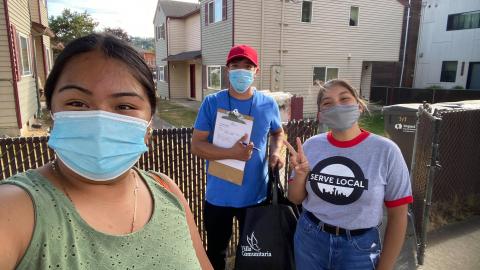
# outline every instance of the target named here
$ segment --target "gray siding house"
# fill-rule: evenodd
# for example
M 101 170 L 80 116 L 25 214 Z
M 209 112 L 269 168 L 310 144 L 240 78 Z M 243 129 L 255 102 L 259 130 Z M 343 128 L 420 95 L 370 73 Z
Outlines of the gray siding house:
M 200 4 L 201 16 L 201 47 L 203 67 L 203 95 L 226 87 L 228 82 L 224 69 L 226 55 L 232 46 L 238 44 L 247 44 L 257 49 L 260 63 L 260 73 L 254 82 L 258 89 L 268 89 L 272 91 L 286 91 L 304 98 L 304 116 L 312 116 L 316 111 L 315 97 L 318 89 L 316 85 L 333 78 L 340 78 L 348 80 L 361 91 L 362 96 L 369 99 L 372 65 L 377 62 L 398 62 L 399 57 L 405 1 L 380 0 L 342 1 L 314 0 L 310 1 L 288 0 L 281 1 L 251 0 L 201 0 Z
M 169 1 L 162 0 L 158 1 L 154 19 L 155 33 L 155 41 L 157 72 L 157 95 L 166 99 L 185 98 L 202 101 L 202 93 L 202 68 L 200 34 L 200 9 L 198 4 L 178 1 Z

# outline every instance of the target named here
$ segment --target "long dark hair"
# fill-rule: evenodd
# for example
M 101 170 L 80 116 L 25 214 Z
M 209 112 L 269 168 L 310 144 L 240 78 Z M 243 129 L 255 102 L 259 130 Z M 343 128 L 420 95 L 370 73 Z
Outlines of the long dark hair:
M 152 116 L 155 112 L 156 106 L 156 100 L 155 89 L 152 72 L 148 66 L 137 51 L 126 42 L 112 35 L 104 33 L 95 33 L 77 39 L 68 44 L 63 51 L 59 54 L 47 79 L 45 85 L 45 92 L 47 108 L 51 109 L 52 96 L 58 80 L 62 73 L 67 63 L 74 57 L 81 54 L 97 50 L 101 52 L 107 57 L 120 60 L 127 65 L 133 76 L 144 88 L 148 97 L 151 108 Z

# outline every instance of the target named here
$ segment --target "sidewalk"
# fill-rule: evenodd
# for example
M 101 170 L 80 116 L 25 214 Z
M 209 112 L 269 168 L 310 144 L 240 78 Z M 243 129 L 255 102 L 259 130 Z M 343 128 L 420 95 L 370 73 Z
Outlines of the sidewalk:
M 199 101 L 188 99 L 170 99 L 170 103 L 171 102 L 178 105 L 192 109 L 198 112 L 201 105 L 201 102 Z
M 476 270 L 480 269 L 480 217 L 474 217 L 467 221 L 445 226 L 445 227 L 428 235 L 426 253 L 423 267 L 419 265 L 418 269 L 427 270 Z
M 424 265 L 417 266 L 416 244 L 412 229 L 413 224 L 409 221 L 406 238 L 402 249 L 394 269 L 399 270 L 479 270 L 480 268 L 480 215 L 465 221 L 452 224 L 446 226 L 428 234 L 426 251 L 424 259 Z M 382 226 L 382 240 L 383 237 L 385 226 Z M 382 224 L 386 225 L 386 219 Z
M 174 128 L 176 127 L 172 125 L 166 121 L 160 118 L 156 112 L 152 121 L 152 128 L 155 129 L 169 129 Z

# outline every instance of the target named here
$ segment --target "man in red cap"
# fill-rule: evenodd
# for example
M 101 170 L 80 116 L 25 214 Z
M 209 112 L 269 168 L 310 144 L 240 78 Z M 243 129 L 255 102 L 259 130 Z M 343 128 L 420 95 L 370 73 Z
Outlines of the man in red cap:
M 238 185 L 209 173 L 207 175 L 206 199 L 204 211 L 204 221 L 208 239 L 207 244 L 207 254 L 212 264 L 216 270 L 225 268 L 225 258 L 228 245 L 232 232 L 233 216 L 237 219 L 242 230 L 246 208 L 260 204 L 265 200 L 267 195 L 268 165 L 283 167 L 284 163 L 279 153 L 283 143 L 283 130 L 281 124 L 278 106 L 274 99 L 259 92 L 252 86 L 255 76 L 259 72 L 257 53 L 252 47 L 245 45 L 238 45 L 231 48 L 226 61 L 227 71 L 230 84 L 229 88 L 207 96 L 203 102 L 198 114 L 194 127 L 192 142 L 192 153 L 207 160 L 207 169 L 211 161 L 230 159 L 245 161 L 245 165 L 242 184 Z M 231 148 L 224 148 L 216 146 L 212 143 L 218 109 L 229 111 L 236 111 L 243 115 L 253 118 L 253 126 L 250 138 L 246 135 L 242 136 Z M 269 132 L 271 134 L 268 164 L 266 157 L 266 147 Z

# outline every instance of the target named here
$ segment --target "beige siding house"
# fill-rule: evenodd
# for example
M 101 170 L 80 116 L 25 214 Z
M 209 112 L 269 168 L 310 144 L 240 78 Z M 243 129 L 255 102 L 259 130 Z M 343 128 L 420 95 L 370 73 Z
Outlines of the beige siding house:
M 202 101 L 202 66 L 201 53 L 200 30 L 200 10 L 198 4 L 176 1 L 167 1 L 159 0 L 154 18 L 155 34 L 156 62 L 157 62 L 157 90 L 160 97 L 169 99 L 184 98 Z
M 379 62 L 399 62 L 399 55 L 404 7 L 403 1 L 382 0 L 342 1 L 314 0 L 308 1 L 224 0 L 201 0 L 202 47 L 202 59 L 205 71 L 203 88 L 205 93 L 224 88 L 226 80 L 222 68 L 225 63 L 226 56 L 231 46 L 238 44 L 247 44 L 257 49 L 260 63 L 260 72 L 255 81 L 257 88 L 275 91 L 286 91 L 304 98 L 304 116 L 312 116 L 316 111 L 315 97 L 318 89 L 315 85 L 329 79 L 338 78 L 346 79 L 359 89 L 365 98 L 369 98 L 372 64 Z
M 0 7 L 0 131 L 0 135 L 15 136 L 21 135 L 40 110 L 40 96 L 39 89 L 45 80 L 51 65 L 51 57 L 49 36 L 54 36 L 48 28 L 47 13 L 45 1 L 35 0 L 4 0 Z

